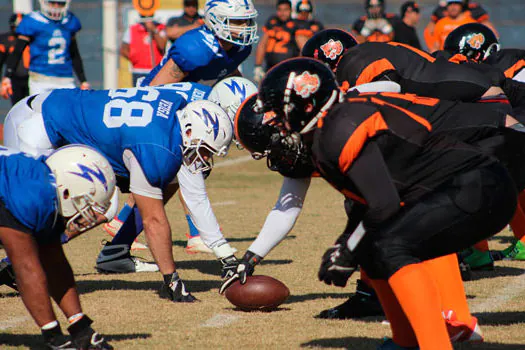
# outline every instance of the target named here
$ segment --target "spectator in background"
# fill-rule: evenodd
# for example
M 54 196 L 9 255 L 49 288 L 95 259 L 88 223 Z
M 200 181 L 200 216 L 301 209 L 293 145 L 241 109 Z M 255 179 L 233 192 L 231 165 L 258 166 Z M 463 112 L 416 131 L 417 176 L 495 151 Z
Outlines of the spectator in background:
M 23 53 L 23 58 L 19 63 L 11 79 L 13 93 L 10 97 L 12 105 L 14 104 L 23 98 L 29 95 L 28 77 L 29 57 L 29 49 L 27 46 Z M 2 68 L 7 59 L 7 58 L 14 49 L 14 45 L 17 37 L 15 30 L 16 28 L 23 18 L 23 14 L 19 13 L 13 13 L 9 19 L 9 23 L 10 31 L 2 34 L 0 34 L 0 78 L 2 75 Z M 2 93 L 3 98 L 9 97 L 7 93 L 6 94 Z
M 384 0 L 365 0 L 365 5 L 366 15 L 358 19 L 353 25 L 352 31 L 359 43 L 368 42 L 388 42 L 392 40 L 394 36 L 393 27 L 393 22 L 400 20 L 395 14 L 385 13 L 385 4 Z
M 197 28 L 205 23 L 204 22 L 198 12 L 198 0 L 184 0 L 183 4 L 183 8 L 184 12 L 182 16 L 178 17 L 171 17 L 168 21 L 166 25 L 166 33 L 169 40 L 173 42 L 177 39 L 183 34 L 190 30 Z
M 124 34 L 119 54 L 129 60 L 132 66 L 132 74 L 133 86 L 136 86 L 137 80 L 148 75 L 148 74 L 162 59 L 166 47 L 167 39 L 164 25 L 157 22 L 153 21 L 153 17 L 145 17 L 141 16 L 139 22 L 128 27 Z
M 433 45 L 430 49 L 431 53 L 439 50 L 443 50 L 445 40 L 449 33 L 458 27 L 464 24 L 477 22 L 472 17 L 470 11 L 466 11 L 463 0 L 447 0 L 446 10 L 445 15 L 442 19 L 438 20 L 435 26 L 433 35 L 434 39 Z
M 296 33 L 299 40 L 297 43 L 300 52 L 308 39 L 309 39 L 315 34 L 320 31 L 324 29 L 323 23 L 313 18 L 313 3 L 309 0 L 302 0 L 296 4 L 297 20 L 299 28 Z
M 299 22 L 291 18 L 292 9 L 290 0 L 278 0 L 276 7 L 276 14 L 270 17 L 262 28 L 263 34 L 257 47 L 255 59 L 254 79 L 256 83 L 261 81 L 266 71 L 283 60 L 299 56 L 300 50 L 298 43 L 301 43 L 301 48 L 308 39 L 304 31 L 301 33 L 301 28 L 298 27 Z M 263 60 L 266 66 L 263 69 Z
M 402 4 L 400 13 L 401 19 L 394 24 L 394 41 L 406 44 L 418 49 L 422 49 L 421 48 L 420 42 L 416 32 L 416 27 L 420 20 L 420 11 L 419 6 L 416 2 L 412 1 L 408 1 Z

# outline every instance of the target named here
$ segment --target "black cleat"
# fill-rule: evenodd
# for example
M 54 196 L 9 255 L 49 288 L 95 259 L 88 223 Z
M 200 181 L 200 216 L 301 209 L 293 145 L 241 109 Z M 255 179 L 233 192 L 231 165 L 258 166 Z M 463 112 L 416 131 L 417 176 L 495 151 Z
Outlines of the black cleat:
M 372 316 L 384 316 L 384 312 L 380 303 L 373 289 L 369 287 L 359 279 L 357 283 L 356 293 L 343 303 L 333 308 L 322 311 L 316 318 L 327 319 L 357 319 Z
M 15 274 L 12 265 L 5 261 L 0 261 L 0 285 L 6 285 L 17 291 L 18 291 L 16 283 Z

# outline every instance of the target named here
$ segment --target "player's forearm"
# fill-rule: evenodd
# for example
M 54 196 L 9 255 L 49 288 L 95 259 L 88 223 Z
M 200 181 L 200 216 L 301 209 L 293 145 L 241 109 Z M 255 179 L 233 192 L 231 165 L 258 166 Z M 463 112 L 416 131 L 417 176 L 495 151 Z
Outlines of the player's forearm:
M 73 38 L 70 48 L 70 53 L 72 61 L 73 67 L 73 69 L 79 81 L 82 83 L 87 81 L 84 70 L 83 62 L 78 48 L 77 41 Z
M 5 77 L 11 78 L 14 74 L 22 56 L 23 51 L 28 44 L 28 41 L 23 39 L 18 38 L 15 42 L 14 49 L 8 57 L 6 61 L 6 68 Z
M 187 32 L 196 28 L 200 27 L 202 24 L 198 22 L 195 23 L 187 26 L 174 26 L 166 29 L 167 36 L 170 40 L 174 41 Z
M 262 65 L 264 60 L 268 38 L 266 34 L 264 34 L 259 43 L 257 47 L 255 59 L 255 65 Z

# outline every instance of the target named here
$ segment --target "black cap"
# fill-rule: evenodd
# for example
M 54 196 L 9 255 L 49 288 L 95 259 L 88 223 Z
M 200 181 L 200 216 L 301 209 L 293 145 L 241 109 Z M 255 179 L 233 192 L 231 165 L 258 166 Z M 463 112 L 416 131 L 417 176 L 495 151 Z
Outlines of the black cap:
M 193 6 L 198 8 L 198 0 L 184 0 L 183 2 L 183 6 L 186 7 Z
M 414 1 L 408 1 L 404 3 L 401 5 L 400 14 L 402 19 L 405 15 L 405 14 L 409 9 L 415 12 L 418 12 L 419 14 L 420 9 L 418 4 Z
M 291 9 L 292 5 L 290 0 L 277 0 L 276 4 L 276 8 L 277 7 L 284 4 L 288 5 Z

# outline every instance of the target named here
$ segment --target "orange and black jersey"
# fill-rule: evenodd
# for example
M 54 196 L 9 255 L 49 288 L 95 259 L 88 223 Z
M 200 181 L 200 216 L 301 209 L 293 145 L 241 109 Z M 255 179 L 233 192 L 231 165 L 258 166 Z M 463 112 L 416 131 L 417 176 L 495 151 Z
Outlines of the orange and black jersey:
M 319 21 L 314 19 L 312 20 L 296 20 L 297 22 L 297 28 L 296 35 L 300 36 L 304 36 L 308 38 L 310 38 L 318 32 L 324 30 L 324 25 Z
M 503 74 L 508 78 L 513 78 L 517 76 L 525 67 L 525 50 L 517 49 L 500 49 L 497 53 L 491 54 L 485 62 L 486 63 L 498 68 L 505 73 Z
M 298 21 L 291 19 L 285 22 L 280 21 L 276 16 L 271 16 L 261 30 L 268 35 L 268 41 L 266 47 L 265 60 L 268 69 L 280 62 L 284 60 L 298 56 L 300 52 L 295 39 L 297 34 L 298 26 Z
M 489 15 L 483 7 L 477 3 L 469 3 L 469 9 L 471 17 L 479 23 L 489 20 Z M 446 6 L 437 6 L 434 10 L 431 16 L 431 21 L 435 23 L 446 16 Z
M 399 84 L 404 92 L 450 100 L 477 101 L 491 86 L 490 78 L 467 66 L 458 65 L 444 60 L 438 60 L 427 53 L 404 44 L 392 42 L 390 43 L 364 43 L 349 49 L 343 56 L 337 67 L 336 77 L 341 86 L 348 87 L 381 80 L 389 80 Z
M 11 32 L 0 34 L 0 77 L 1 75 L 1 69 L 3 65 L 7 60 L 7 58 L 14 49 L 14 45 L 17 37 L 15 33 Z M 23 59 L 19 63 L 16 70 L 14 75 L 15 77 L 26 78 L 28 77 L 29 57 L 29 49 L 27 46 L 23 54 Z
M 332 185 L 346 196 L 366 207 L 363 218 L 365 227 L 376 227 L 396 213 L 405 205 L 411 205 L 457 175 L 479 167 L 484 167 L 497 161 L 486 155 L 479 149 L 464 143 L 444 133 L 433 133 L 431 124 L 425 118 L 388 105 L 378 106 L 371 102 L 345 102 L 334 106 L 320 123 L 315 133 L 312 150 L 315 163 L 322 176 Z
M 390 33 L 385 33 L 380 30 L 375 30 L 372 34 L 366 37 L 366 42 L 386 42 L 391 41 Z M 367 15 L 362 16 L 353 23 L 352 31 L 356 34 L 360 36 L 366 21 L 369 19 Z M 396 15 L 392 13 L 385 13 L 384 18 L 390 25 L 393 28 L 396 23 L 400 21 L 400 18 Z

